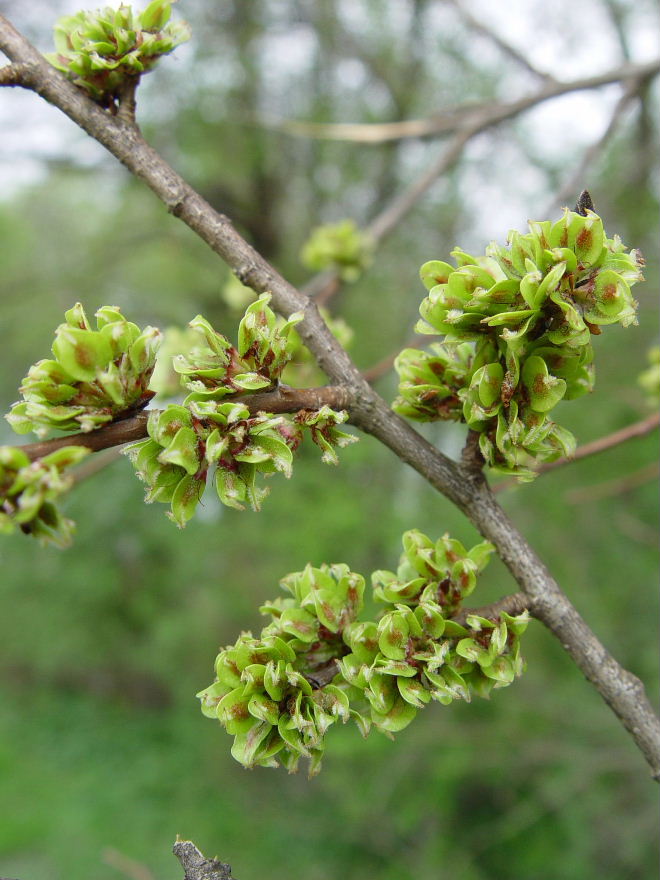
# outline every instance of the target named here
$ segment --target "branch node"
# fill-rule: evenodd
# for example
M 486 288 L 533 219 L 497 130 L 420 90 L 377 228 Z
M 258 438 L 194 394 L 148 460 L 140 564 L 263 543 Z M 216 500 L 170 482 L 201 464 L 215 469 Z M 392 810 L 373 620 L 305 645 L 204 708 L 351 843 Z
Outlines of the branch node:
M 240 282 L 244 285 L 256 290 L 260 289 L 258 285 L 259 273 L 258 267 L 253 263 L 249 263 L 238 266 L 234 271 L 234 273 Z
M 28 62 L 17 62 L 8 64 L 0 68 L 0 86 L 18 86 L 26 88 L 32 88 L 32 79 L 33 65 Z

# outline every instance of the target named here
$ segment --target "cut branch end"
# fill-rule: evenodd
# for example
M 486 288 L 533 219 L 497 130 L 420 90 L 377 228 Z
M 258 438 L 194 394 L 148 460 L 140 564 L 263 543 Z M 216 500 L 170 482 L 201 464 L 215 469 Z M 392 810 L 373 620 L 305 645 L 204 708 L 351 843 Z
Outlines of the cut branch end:
M 231 873 L 231 866 L 214 859 L 207 859 L 195 845 L 192 841 L 182 840 L 177 840 L 173 846 L 173 853 L 180 863 L 185 873 L 184 880 L 234 880 Z

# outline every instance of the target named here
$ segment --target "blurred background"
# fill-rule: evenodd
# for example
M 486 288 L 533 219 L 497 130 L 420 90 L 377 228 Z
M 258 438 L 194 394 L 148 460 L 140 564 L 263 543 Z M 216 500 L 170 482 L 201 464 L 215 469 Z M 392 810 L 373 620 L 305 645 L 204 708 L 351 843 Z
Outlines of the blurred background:
M 182 533 L 164 517 L 164 506 L 142 504 L 143 489 L 122 457 L 79 485 L 65 506 L 79 526 L 73 549 L 58 551 L 17 536 L 0 543 L 0 875 L 28 880 L 153 880 L 181 876 L 169 850 L 177 833 L 230 863 L 239 878 L 534 880 L 649 877 L 656 863 L 656 789 L 631 739 L 554 639 L 536 622 L 525 637 L 528 671 L 515 686 L 471 705 L 431 706 L 392 742 L 375 732 L 363 741 L 355 728 L 332 729 L 321 776 L 242 768 L 229 756 L 230 737 L 200 713 L 194 693 L 211 682 L 214 656 L 242 630 L 260 629 L 259 603 L 278 594 L 279 577 L 311 563 L 344 561 L 361 573 L 397 565 L 402 530 L 417 527 L 434 538 L 447 531 L 470 545 L 479 538 L 467 521 L 378 443 L 366 437 L 342 453 L 339 470 L 327 469 L 313 448 L 299 457 L 291 482 L 276 477 L 261 514 L 222 509 L 210 501 Z M 466 2 L 465 7 L 437 0 L 232 0 L 180 0 L 174 14 L 191 22 L 194 37 L 146 78 L 139 92 L 139 120 L 147 139 L 291 281 L 303 285 L 311 276 L 298 257 L 311 227 L 348 218 L 365 227 L 438 160 L 451 142 L 448 135 L 373 142 L 328 139 L 333 129 L 293 128 L 287 123 L 384 123 L 432 117 L 465 103 L 488 107 L 538 92 L 551 76 L 566 82 L 658 56 L 659 8 L 652 0 Z M 582 444 L 639 420 L 652 410 L 637 380 L 658 337 L 657 169 L 657 82 L 610 85 L 557 97 L 475 135 L 380 246 L 371 269 L 327 302 L 353 328 L 352 357 L 365 370 L 409 343 L 423 291 L 417 269 L 427 259 L 445 259 L 454 244 L 480 253 L 488 242 L 572 203 L 587 186 L 607 227 L 647 256 L 647 283 L 637 288 L 639 327 L 612 327 L 595 340 L 597 377 L 595 393 L 557 412 Z M 29 92 L 0 91 L 0 279 L 3 412 L 8 409 L 30 364 L 49 353 L 54 328 L 77 299 L 91 315 L 102 304 L 118 305 L 135 323 L 180 328 L 200 312 L 232 339 L 241 312 L 225 266 L 153 197 L 65 117 Z M 606 646 L 656 694 L 657 437 L 650 435 L 501 493 L 501 501 Z M 45 52 L 56 16 L 77 10 L 70 1 L 0 0 L 0 10 Z M 483 575 L 481 605 L 516 589 L 503 565 L 495 560 Z M 447 453 L 457 455 L 464 439 L 459 427 L 435 425 L 424 432 Z M 378 378 L 378 391 L 392 400 L 397 382 L 391 369 Z M 0 443 L 17 442 L 5 424 Z

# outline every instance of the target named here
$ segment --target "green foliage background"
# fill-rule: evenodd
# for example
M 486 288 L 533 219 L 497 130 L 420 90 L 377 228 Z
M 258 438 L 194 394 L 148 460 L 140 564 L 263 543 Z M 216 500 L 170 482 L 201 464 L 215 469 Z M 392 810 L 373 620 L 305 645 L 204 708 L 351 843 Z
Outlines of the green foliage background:
M 0 874 L 34 880 L 113 880 L 118 852 L 141 863 L 156 877 L 179 876 L 168 849 L 177 833 L 233 864 L 239 878 L 437 878 L 644 878 L 655 862 L 655 790 L 629 737 L 550 635 L 534 622 L 524 641 L 529 668 L 523 679 L 488 702 L 427 708 L 393 743 L 375 733 L 365 742 L 352 727 L 331 731 L 322 775 L 311 781 L 279 771 L 244 771 L 229 755 L 230 738 L 200 714 L 194 693 L 208 683 L 216 650 L 243 629 L 260 628 L 257 604 L 278 593 L 278 577 L 311 563 L 343 561 L 362 573 L 395 566 L 402 530 L 417 527 L 434 537 L 447 530 L 469 545 L 479 539 L 469 523 L 371 438 L 343 451 L 339 471 L 324 469 L 314 448 L 300 457 L 290 482 L 275 478 L 261 514 L 239 513 L 206 502 L 201 515 L 180 534 L 156 506 L 146 507 L 128 462 L 119 460 L 77 487 L 66 510 L 79 524 L 75 547 L 62 553 L 16 537 L 0 545 L 2 633 L 0 652 Z M 149 139 L 295 283 L 306 279 L 297 254 L 312 225 L 352 217 L 362 224 L 435 156 L 440 146 L 434 141 L 371 146 L 294 139 L 253 122 L 278 116 L 326 121 L 382 121 L 428 115 L 458 101 L 508 97 L 535 82 L 487 42 L 469 35 L 451 9 L 432 2 L 279 3 L 262 0 L 218 4 L 189 0 L 175 10 L 193 24 L 193 43 L 146 80 L 140 94 L 141 121 Z M 229 274 L 200 242 L 99 150 L 84 154 L 84 140 L 45 112 L 61 133 L 37 181 L 16 188 L 0 204 L 2 406 L 7 409 L 29 364 L 46 354 L 64 309 L 80 298 L 89 314 L 105 303 L 118 305 L 135 322 L 182 326 L 199 311 L 231 337 L 238 318 L 220 295 Z M 370 271 L 331 303 L 354 328 L 353 358 L 364 368 L 406 344 L 424 292 L 416 273 L 422 261 L 445 257 L 455 243 L 470 251 L 536 217 L 578 162 L 585 139 L 526 116 L 477 139 L 458 168 L 444 177 L 381 249 Z M 655 456 L 656 437 L 647 437 L 509 491 L 500 498 L 606 646 L 654 692 L 657 681 L 655 646 L 657 499 L 652 481 L 604 496 L 610 482 L 645 467 Z M 658 270 L 654 251 L 658 192 L 650 158 L 657 135 L 651 92 L 644 105 L 635 104 L 586 179 L 608 230 L 646 252 L 647 284 L 638 288 L 640 327 L 607 332 L 596 340 L 597 378 L 595 394 L 563 409 L 559 417 L 583 443 L 644 417 L 647 411 L 636 378 L 657 335 Z M 56 2 L 33 18 L 11 1 L 0 6 L 46 50 Z M 482 599 L 488 602 L 514 589 L 504 565 L 494 561 L 483 576 Z M 454 425 L 423 430 L 451 455 L 459 451 L 463 435 Z M 604 64 L 615 33 L 604 5 L 588 4 L 598 12 Z M 632 34 L 651 9 L 643 3 L 624 9 L 621 35 Z M 551 17 L 544 33 L 574 46 L 577 36 Z M 395 384 L 390 374 L 378 386 L 391 400 Z M 607 94 L 586 93 L 592 104 L 607 108 Z M 39 99 L 2 93 L 3 103 Z M 14 442 L 9 428 L 0 429 L 0 442 Z

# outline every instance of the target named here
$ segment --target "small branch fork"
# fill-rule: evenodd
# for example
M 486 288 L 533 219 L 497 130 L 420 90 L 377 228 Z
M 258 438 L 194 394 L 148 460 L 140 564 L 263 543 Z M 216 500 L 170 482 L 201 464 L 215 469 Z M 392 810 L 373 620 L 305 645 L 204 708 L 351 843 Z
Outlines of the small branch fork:
M 660 779 L 660 722 L 653 711 L 640 681 L 617 663 L 584 622 L 542 562 L 498 504 L 481 471 L 449 460 L 392 411 L 389 406 L 369 385 L 323 321 L 314 302 L 291 285 L 237 233 L 227 216 L 218 213 L 195 191 L 144 141 L 135 123 L 109 115 L 45 61 L 39 52 L 0 14 L 0 48 L 14 64 L 31 64 L 30 87 L 68 116 L 107 149 L 137 177 L 146 183 L 174 216 L 180 218 L 228 264 L 240 280 L 258 293 L 270 291 L 274 308 L 284 315 L 303 310 L 304 319 L 296 328 L 333 385 L 343 385 L 355 425 L 387 446 L 397 457 L 420 473 L 430 484 L 455 504 L 493 545 L 529 601 L 531 610 L 552 632 L 628 730 L 650 766 L 654 778 Z M 652 74 L 660 69 L 660 61 L 642 65 L 630 65 L 571 85 L 547 83 L 541 95 L 498 106 L 499 122 L 540 101 L 570 91 Z M 438 133 L 443 127 L 434 126 L 427 133 Z M 189 880 L 199 880 L 191 874 Z
M 0 86 L 18 86 L 27 88 L 31 88 L 31 83 L 30 74 L 32 70 L 32 66 L 28 63 L 11 63 L 0 68 Z
M 287 120 L 270 123 L 270 127 L 291 135 L 311 138 L 346 141 L 367 144 L 381 144 L 386 142 L 412 138 L 424 138 L 445 134 L 478 125 L 483 128 L 491 126 L 517 115 L 544 101 L 569 93 L 636 79 L 646 79 L 657 74 L 660 69 L 660 59 L 640 64 L 626 64 L 595 75 L 564 82 L 548 79 L 539 90 L 512 101 L 481 104 L 458 105 L 432 117 L 384 123 L 316 123 Z

